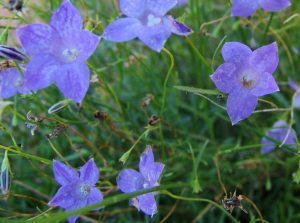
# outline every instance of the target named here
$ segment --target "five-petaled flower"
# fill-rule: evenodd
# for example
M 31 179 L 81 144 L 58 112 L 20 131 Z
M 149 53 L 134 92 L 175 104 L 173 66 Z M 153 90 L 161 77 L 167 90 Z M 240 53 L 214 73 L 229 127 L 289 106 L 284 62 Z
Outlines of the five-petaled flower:
M 88 31 L 82 29 L 83 23 L 78 10 L 71 4 L 69 0 L 64 0 L 60 7 L 53 15 L 49 25 L 43 24 L 31 24 L 17 29 L 17 34 L 24 50 L 30 57 L 30 61 L 24 74 L 25 76 L 24 83 L 30 90 L 35 91 L 47 87 L 55 82 L 60 91 L 67 97 L 76 102 L 81 102 L 87 92 L 89 85 L 89 70 L 87 66 L 84 62 L 88 59 L 95 50 L 101 38 Z
M 244 17 L 250 16 L 255 13 L 256 10 L 261 7 L 262 8 L 266 11 L 279 11 L 284 9 L 290 6 L 291 4 L 289 0 L 233 0 L 232 5 L 232 10 L 231 12 L 232 16 L 246 16 Z
M 284 121 L 283 120 L 279 120 L 273 125 L 272 129 L 267 131 L 266 134 L 267 137 L 263 137 L 261 143 L 262 144 L 261 153 L 265 154 L 275 149 L 277 145 L 282 143 L 289 146 L 289 148 L 295 149 L 298 147 L 295 145 L 296 141 L 296 135 L 295 131 L 291 128 L 289 128 L 288 124 Z
M 137 38 L 139 39 L 149 47 L 157 52 L 161 51 L 166 41 L 172 33 L 185 36 L 191 34 L 192 30 L 184 24 L 177 21 L 172 16 L 166 15 L 167 12 L 177 5 L 177 0 L 120 0 L 120 9 L 127 17 L 118 19 L 110 24 L 104 31 L 103 38 L 113 42 L 122 42 L 131 40 Z
M 121 171 L 117 179 L 117 185 L 120 190 L 125 193 L 129 193 L 140 190 L 145 189 L 149 189 L 159 185 L 158 181 L 164 167 L 164 164 L 156 162 L 154 160 L 152 149 L 149 145 L 146 150 L 142 155 L 140 159 L 139 168 L 140 173 L 132 169 L 126 169 Z M 130 200 L 129 204 L 135 206 L 139 210 L 143 211 L 147 215 L 153 216 L 157 211 L 157 207 L 155 199 L 155 193 L 148 193 L 143 195 L 138 196 Z
M 55 160 L 53 162 L 53 171 L 55 179 L 61 186 L 55 195 L 48 204 L 52 206 L 58 206 L 65 209 L 67 211 L 83 208 L 83 207 L 97 203 L 103 200 L 103 196 L 99 189 L 96 188 L 95 185 L 99 179 L 99 171 L 93 159 L 90 159 L 85 165 L 80 168 L 79 173 L 72 168 L 67 166 L 60 162 Z M 79 214 L 78 215 L 72 216 L 68 219 L 69 223 L 74 223 L 79 218 Z
M 236 42 L 230 42 L 223 44 L 222 53 L 225 63 L 219 66 L 211 77 L 217 88 L 224 93 L 229 94 L 227 102 L 227 110 L 233 125 L 250 116 L 257 106 L 258 97 L 273 93 L 279 91 L 278 85 L 272 75 L 272 74 L 277 68 L 279 60 L 278 55 L 278 48 L 276 43 L 264 46 L 253 51 L 246 45 Z
M 290 80 L 289 79 L 289 83 L 290 87 L 296 91 L 296 94 L 294 98 L 293 105 L 296 108 L 300 109 L 300 88 L 294 81 Z

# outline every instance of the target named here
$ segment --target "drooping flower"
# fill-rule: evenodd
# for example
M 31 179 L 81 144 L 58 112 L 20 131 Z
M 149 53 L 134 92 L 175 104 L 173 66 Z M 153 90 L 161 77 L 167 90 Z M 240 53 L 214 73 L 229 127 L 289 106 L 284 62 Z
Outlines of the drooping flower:
M 289 79 L 289 83 L 290 87 L 296 91 L 296 94 L 293 102 L 293 106 L 296 108 L 300 109 L 300 88 L 294 81 L 290 80 Z
M 54 177 L 57 182 L 61 186 L 55 195 L 48 204 L 51 206 L 57 206 L 69 211 L 82 208 L 88 205 L 91 205 L 102 201 L 103 199 L 102 193 L 95 186 L 95 185 L 99 179 L 99 171 L 93 159 L 90 159 L 85 165 L 80 168 L 79 173 L 72 168 L 58 161 L 54 160 L 53 163 L 53 169 Z M 72 216 L 68 219 L 69 223 L 75 223 L 79 216 L 80 215 Z
M 295 149 L 297 148 L 295 144 L 296 142 L 296 134 L 294 130 L 292 129 L 289 130 L 288 124 L 284 121 L 283 120 L 279 120 L 273 125 L 272 129 L 267 131 L 266 134 L 267 137 L 263 137 L 261 143 L 263 145 L 261 149 L 261 153 L 267 153 L 275 149 L 276 145 L 280 144 L 284 141 L 285 146 L 286 145 L 290 145 L 290 148 Z
M 177 5 L 177 0 L 120 0 L 120 11 L 128 17 L 118 19 L 110 24 L 104 31 L 103 38 L 113 42 L 123 42 L 138 38 L 145 44 L 152 49 L 158 52 L 161 51 L 166 41 L 172 33 L 185 36 L 190 34 L 192 30 L 184 24 L 177 21 L 172 16 L 166 15 L 167 12 Z
M 5 99 L 15 95 L 15 94 L 20 93 L 29 93 L 23 85 L 23 78 L 18 68 L 12 67 L 10 67 L 1 71 L 0 72 L 0 99 Z M 6 62 L 9 63 L 11 62 Z
M 227 102 L 227 110 L 233 125 L 250 116 L 257 106 L 258 97 L 273 93 L 279 91 L 277 84 L 272 74 L 277 68 L 279 60 L 278 55 L 278 48 L 276 43 L 274 43 L 264 46 L 253 51 L 247 46 L 238 42 L 230 42 L 223 44 L 222 53 L 225 63 L 219 66 L 215 72 L 211 76 L 212 81 L 213 81 L 218 89 L 224 93 L 229 94 Z
M 152 149 L 149 145 L 146 150 L 142 155 L 140 159 L 139 168 L 139 172 L 135 170 L 131 169 L 126 169 L 121 171 L 117 179 L 117 185 L 120 190 L 125 193 L 129 193 L 140 190 L 145 189 L 149 189 L 159 185 L 158 181 L 163 170 L 164 164 L 156 162 L 154 160 Z M 135 206 L 138 210 L 143 212 L 147 215 L 153 216 L 157 211 L 157 207 L 155 199 L 155 193 L 146 193 L 148 194 L 141 195 L 134 198 L 129 201 L 129 204 Z
M 43 24 L 31 24 L 17 29 L 17 34 L 24 50 L 31 58 L 26 70 L 24 83 L 30 90 L 35 91 L 47 87 L 52 84 L 55 83 L 64 96 L 76 102 L 81 102 L 87 92 L 89 85 L 89 70 L 87 66 L 84 62 L 88 59 L 95 50 L 100 40 L 100 38 L 92 33 L 82 29 L 83 23 L 78 10 L 73 6 L 69 0 L 64 0 L 60 7 L 53 15 L 49 25 Z
M 232 4 L 232 8 L 231 15 L 234 16 L 246 16 L 244 17 L 250 16 L 255 13 L 255 12 L 258 8 L 262 8 L 266 11 L 279 11 L 285 9 L 291 5 L 290 1 L 288 0 L 233 0 Z

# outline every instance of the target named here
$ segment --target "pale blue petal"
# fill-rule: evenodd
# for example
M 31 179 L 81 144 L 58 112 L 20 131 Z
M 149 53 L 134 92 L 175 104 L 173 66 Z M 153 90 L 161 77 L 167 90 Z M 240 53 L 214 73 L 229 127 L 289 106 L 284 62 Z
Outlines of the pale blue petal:
M 70 183 L 78 181 L 79 179 L 78 173 L 73 168 L 62 163 L 56 160 L 54 160 L 53 163 L 53 172 L 55 180 L 61 185 L 63 185 L 70 184 Z
M 134 170 L 130 169 L 126 169 L 122 171 L 121 171 L 117 179 L 117 185 L 120 190 L 125 193 L 128 193 L 143 189 L 144 179 L 142 175 L 138 172 Z
M 232 8 L 231 15 L 234 16 L 246 16 L 244 17 L 251 16 L 259 7 L 259 0 L 233 0 L 232 4 Z

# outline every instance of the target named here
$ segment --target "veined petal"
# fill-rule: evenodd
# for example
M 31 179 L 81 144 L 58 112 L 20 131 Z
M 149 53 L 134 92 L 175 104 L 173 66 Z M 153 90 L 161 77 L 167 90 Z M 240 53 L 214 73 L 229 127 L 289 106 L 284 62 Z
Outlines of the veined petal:
M 146 150 L 143 152 L 140 158 L 139 167 L 139 169 L 142 174 L 147 171 L 147 167 L 149 164 L 153 164 L 154 162 L 154 157 L 153 152 L 151 146 L 147 146 Z
M 58 32 L 59 32 L 62 37 L 65 37 L 72 36 L 72 33 L 82 29 L 83 25 L 83 23 L 79 12 L 72 4 L 69 0 L 64 0 L 60 7 L 56 10 L 51 18 L 50 25 L 51 26 Z
M 277 68 L 279 62 L 278 51 L 278 47 L 276 42 L 273 43 L 262 47 L 261 47 L 255 50 L 251 56 L 249 60 L 250 66 L 252 66 L 252 68 L 258 72 L 262 73 L 261 74 L 266 72 L 272 74 Z
M 259 0 L 233 0 L 232 4 L 232 8 L 231 15 L 234 16 L 246 16 L 244 17 L 250 16 L 258 9 L 259 5 Z
M 59 189 L 53 198 L 49 201 L 48 205 L 53 206 L 57 206 L 63 208 L 67 208 L 74 205 L 76 202 L 76 196 L 74 196 L 73 191 L 74 193 L 74 188 L 72 184 L 68 184 L 68 185 L 63 186 L 60 188 Z
M 89 71 L 87 67 L 84 63 L 77 64 L 73 63 L 74 64 L 64 65 L 63 67 L 60 71 L 55 77 L 55 79 L 57 86 L 62 93 L 63 93 L 65 97 L 73 100 L 73 101 L 78 103 L 82 101 L 84 97 L 85 96 L 89 86 Z
M 170 10 L 178 4 L 177 0 L 146 0 L 147 2 L 147 6 L 150 11 L 154 13 L 158 16 L 163 16 Z
M 77 60 L 77 62 L 83 62 L 85 61 L 93 54 L 97 47 L 100 41 L 100 37 L 88 31 L 85 30 L 78 32 L 78 35 L 76 35 L 76 40 L 73 34 L 73 40 L 76 44 L 76 48 L 78 49 L 79 53 Z
M 168 23 L 160 23 L 162 24 L 155 25 L 151 27 L 145 26 L 144 26 L 139 34 L 138 38 L 145 44 L 149 47 L 157 52 L 160 52 L 163 48 L 165 43 L 170 36 L 171 34 L 171 29 Z
M 143 211 L 146 215 L 152 216 L 157 213 L 157 207 L 155 198 L 154 193 L 149 193 L 147 194 L 141 195 L 137 197 L 138 200 L 138 204 L 139 210 Z
M 56 74 L 61 69 L 59 64 L 56 62 L 52 56 L 46 54 L 44 55 L 39 54 L 34 56 L 33 56 L 28 64 L 24 73 L 24 87 L 25 87 L 30 90 L 35 91 L 47 87 L 53 83 L 54 82 L 54 78 Z
M 120 9 L 123 14 L 129 17 L 137 18 L 141 16 L 144 12 L 146 8 L 146 0 L 120 0 Z
M 224 59 L 224 61 L 228 63 L 232 63 L 241 65 L 247 63 L 252 53 L 252 50 L 247 46 L 241 43 L 237 42 L 227 42 L 223 45 L 222 50 L 222 55 Z
M 52 51 L 53 42 L 55 38 L 54 30 L 49 26 L 44 24 L 30 24 L 17 29 L 16 31 L 17 35 L 26 54 L 30 55 L 30 56 L 38 54 L 43 55 L 41 54 L 46 54 Z
M 89 184 L 90 186 L 94 186 L 96 184 L 99 179 L 99 172 L 98 168 L 95 163 L 93 159 L 90 159 L 85 165 L 80 168 L 80 179 L 84 181 L 84 182 Z
M 210 77 L 218 89 L 224 93 L 230 93 L 232 90 L 238 83 L 238 75 L 239 77 L 238 71 L 235 64 L 231 63 L 225 63 L 221 65 L 220 65 L 217 69 Z
M 168 20 L 172 33 L 177 34 L 175 35 L 180 35 L 185 36 L 189 35 L 193 32 L 192 29 L 187 26 L 183 23 L 180 22 L 176 20 L 171 16 L 167 16 L 166 19 Z
M 131 40 L 137 37 L 138 37 L 139 33 L 141 32 L 142 26 L 141 22 L 137 19 L 135 18 L 122 18 L 113 22 L 109 25 L 106 28 L 103 33 L 103 38 L 109 41 L 116 42 L 123 42 Z
M 291 5 L 291 2 L 288 0 L 260 0 L 261 7 L 266 11 L 279 11 L 285 9 Z
M 237 88 L 234 91 L 229 94 L 227 102 L 227 109 L 228 115 L 229 115 L 233 125 L 237 124 L 238 122 L 247 118 L 252 114 L 255 109 L 257 105 L 258 99 L 258 97 L 252 95 L 246 90 L 242 90 Z
M 252 89 L 250 91 L 251 94 L 255 96 L 262 96 L 273 93 L 279 91 L 279 88 L 273 76 L 270 74 L 266 72 L 256 77 L 258 78 L 256 86 Z
M 53 163 L 53 171 L 55 180 L 61 185 L 63 185 L 70 184 L 70 183 L 78 181 L 79 177 L 77 171 L 76 172 L 73 168 L 66 165 L 56 160 L 54 160 Z
M 87 205 L 91 205 L 94 204 L 101 202 L 103 200 L 103 196 L 100 190 L 96 188 L 92 188 L 89 196 L 88 197 L 87 201 Z M 98 210 L 102 208 L 100 207 L 101 208 L 97 208 L 94 210 Z
M 143 189 L 143 185 L 144 181 L 143 176 L 138 172 L 134 170 L 130 169 L 126 169 L 122 171 L 121 171 L 117 179 L 117 185 L 120 190 L 125 193 L 128 193 Z

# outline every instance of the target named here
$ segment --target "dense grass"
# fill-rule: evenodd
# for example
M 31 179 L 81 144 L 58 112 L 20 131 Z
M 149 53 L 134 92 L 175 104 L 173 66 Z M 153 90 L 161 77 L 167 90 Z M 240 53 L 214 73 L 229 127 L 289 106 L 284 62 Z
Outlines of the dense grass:
M 223 62 L 220 53 L 220 44 L 225 41 L 240 41 L 254 48 L 276 41 L 279 46 L 280 66 L 274 75 L 280 86 L 281 92 L 263 98 L 256 110 L 275 108 L 290 108 L 294 91 L 287 86 L 287 80 L 291 78 L 299 82 L 300 60 L 300 19 L 299 14 L 300 2 L 295 0 L 292 7 L 284 11 L 271 14 L 260 10 L 250 19 L 230 17 L 230 1 L 222 0 L 208 1 L 190 0 L 186 7 L 176 9 L 171 12 L 175 17 L 179 17 L 195 31 L 187 38 L 172 36 L 165 46 L 166 50 L 159 54 L 152 51 L 138 41 L 116 44 L 102 40 L 97 50 L 88 63 L 93 75 L 93 82 L 81 106 L 72 103 L 62 111 L 54 115 L 47 115 L 48 108 L 64 99 L 54 85 L 29 96 L 17 96 L 11 99 L 14 105 L 8 107 L 3 115 L 0 134 L 0 154 L 4 155 L 4 150 L 9 149 L 9 155 L 13 176 L 10 196 L 5 200 L 0 200 L 0 222 L 8 222 L 8 219 L 18 219 L 22 221 L 44 213 L 55 213 L 57 210 L 49 210 L 47 203 L 58 187 L 52 176 L 51 160 L 63 158 L 74 167 L 80 167 L 89 157 L 94 157 L 101 173 L 101 179 L 98 185 L 106 198 L 117 196 L 116 179 L 119 171 L 126 167 L 137 169 L 140 155 L 148 144 L 153 146 L 156 160 L 166 165 L 161 181 L 162 192 L 157 198 L 159 205 L 159 213 L 150 219 L 128 206 L 128 202 L 117 197 L 116 203 L 107 206 L 99 212 L 86 214 L 80 221 L 92 223 L 92 219 L 102 222 L 171 222 L 175 223 L 192 222 L 233 222 L 220 207 L 206 201 L 215 201 L 219 206 L 224 195 L 223 184 L 228 194 L 236 190 L 238 194 L 243 194 L 254 202 L 266 221 L 277 223 L 300 222 L 299 204 L 300 186 L 293 179 L 293 174 L 299 169 L 299 155 L 279 149 L 265 155 L 260 154 L 260 142 L 265 132 L 275 121 L 282 119 L 294 123 L 293 127 L 299 135 L 299 111 L 295 110 L 294 120 L 290 120 L 290 111 L 258 112 L 233 127 L 226 112 L 206 98 L 224 106 L 227 100 L 208 93 L 207 98 L 174 88 L 178 85 L 215 90 L 209 76 L 217 66 Z M 81 1 L 77 0 L 72 2 L 81 10 L 81 14 L 100 24 L 97 31 L 100 35 L 103 27 L 120 15 L 117 6 L 117 1 L 99 0 Z M 52 12 L 61 2 L 57 0 L 41 1 L 38 6 L 28 0 L 25 6 L 25 22 L 43 21 L 48 22 Z M 248 214 L 236 209 L 232 214 L 236 221 L 245 222 L 259 221 L 259 216 L 249 201 L 244 201 L 243 205 Z M 47 117 L 39 125 L 33 137 L 25 124 L 28 111 L 38 117 Z M 46 135 L 53 132 L 57 125 L 62 125 L 67 128 L 56 137 L 48 140 Z M 147 129 L 149 118 L 155 114 L 162 120 L 155 128 Z M 119 162 L 120 157 L 137 142 L 125 165 Z M 140 106 L 143 100 L 149 93 L 154 98 L 146 109 Z M 108 117 L 99 121 L 94 115 L 96 111 L 107 112 Z M 166 191 L 165 185 L 172 187 L 168 190 L 177 196 L 171 196 Z M 13 29 L 9 34 L 9 43 L 13 42 Z M 174 68 L 170 66 L 174 57 Z M 3 19 L 7 25 L 11 22 Z

